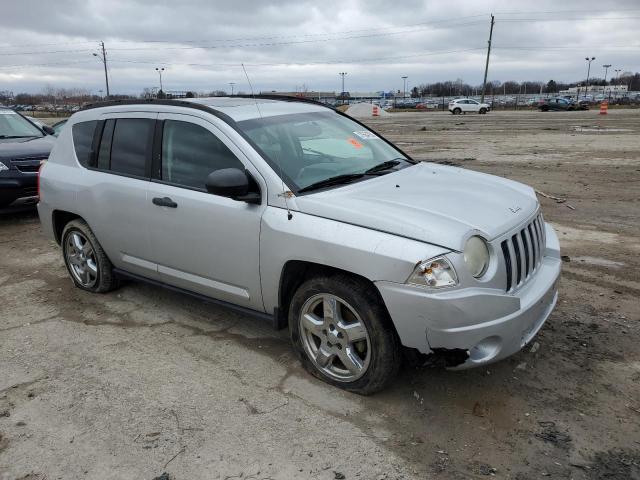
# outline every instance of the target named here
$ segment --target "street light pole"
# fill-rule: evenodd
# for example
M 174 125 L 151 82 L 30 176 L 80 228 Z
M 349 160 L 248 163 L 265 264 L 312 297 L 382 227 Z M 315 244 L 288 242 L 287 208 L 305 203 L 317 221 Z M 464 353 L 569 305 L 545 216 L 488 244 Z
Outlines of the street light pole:
M 607 83 L 606 82 L 608 69 L 613 65 L 610 64 L 606 64 L 602 67 L 605 68 L 604 84 L 603 91 L 603 100 L 606 90 Z M 610 89 L 609 91 L 609 98 L 610 96 Z
M 229 84 L 231 87 L 231 96 L 235 95 L 234 94 L 234 88 L 235 82 L 229 82 Z
M 590 57 L 592 58 L 586 57 L 585 58 L 585 59 L 588 63 L 588 69 L 586 81 L 585 92 L 585 97 L 588 93 L 589 84 L 590 66 L 592 61 L 595 60 L 595 57 Z
M 345 98 L 344 99 L 345 89 L 344 84 L 345 80 L 344 78 L 347 74 L 347 72 L 340 72 L 339 74 L 341 77 L 342 90 L 341 91 L 342 103 L 344 106 L 344 102 Z
M 164 67 L 156 67 L 155 69 L 159 74 L 160 87 L 160 91 L 164 94 L 162 82 L 162 72 L 165 70 Z
M 406 99 L 406 83 L 408 76 L 404 76 L 400 77 L 403 79 L 403 100 Z

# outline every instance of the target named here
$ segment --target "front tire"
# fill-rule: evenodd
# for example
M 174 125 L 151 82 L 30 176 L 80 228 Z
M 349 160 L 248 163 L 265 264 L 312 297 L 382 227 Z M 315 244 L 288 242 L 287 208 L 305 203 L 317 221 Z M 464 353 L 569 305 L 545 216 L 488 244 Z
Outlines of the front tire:
M 462 112 L 460 108 L 456 108 L 451 112 L 455 115 L 459 115 Z
M 333 385 L 358 394 L 369 395 L 382 389 L 395 377 L 401 362 L 401 349 L 399 340 L 385 307 L 371 285 L 349 275 L 338 274 L 312 278 L 303 283 L 294 294 L 289 311 L 289 324 L 292 342 L 303 365 L 311 374 Z
M 61 242 L 65 264 L 74 283 L 79 288 L 96 293 L 103 293 L 112 290 L 118 286 L 117 278 L 113 275 L 113 266 L 87 223 L 80 219 L 69 221 L 64 229 Z
M 479 114 L 485 114 L 487 113 L 487 109 L 486 108 L 482 108 L 479 110 Z

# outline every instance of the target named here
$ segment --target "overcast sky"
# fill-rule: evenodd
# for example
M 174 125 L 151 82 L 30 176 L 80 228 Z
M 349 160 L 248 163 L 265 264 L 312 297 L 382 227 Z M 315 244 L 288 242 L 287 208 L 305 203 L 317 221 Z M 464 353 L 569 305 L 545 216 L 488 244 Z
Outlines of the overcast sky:
M 585 55 L 595 56 L 590 75 L 603 77 L 603 64 L 613 64 L 608 76 L 615 75 L 614 68 L 640 72 L 640 2 L 636 0 L 539 0 L 535 1 L 499 0 L 413 0 L 403 1 L 375 0 L 282 0 L 278 1 L 254 0 L 58 0 L 54 1 L 8 0 L 0 3 L 0 90 L 39 92 L 47 85 L 55 87 L 80 87 L 96 93 L 105 86 L 101 61 L 92 55 L 101 39 L 106 43 L 111 93 L 139 93 L 145 87 L 158 87 L 157 67 L 164 67 L 164 90 L 230 90 L 229 82 L 236 82 L 235 92 L 250 90 L 240 64 L 244 63 L 255 90 L 294 91 L 298 89 L 340 91 L 340 72 L 346 72 L 345 91 L 402 90 L 402 76 L 407 74 L 409 88 L 421 83 L 460 78 L 468 84 L 482 83 L 491 12 L 496 18 L 488 79 L 502 80 L 572 81 L 586 78 Z

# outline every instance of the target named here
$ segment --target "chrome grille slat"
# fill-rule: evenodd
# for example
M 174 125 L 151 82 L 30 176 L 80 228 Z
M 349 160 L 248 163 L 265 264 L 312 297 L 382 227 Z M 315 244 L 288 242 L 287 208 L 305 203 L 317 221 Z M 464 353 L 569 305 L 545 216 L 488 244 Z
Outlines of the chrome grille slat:
M 537 270 L 538 262 L 538 242 L 537 237 L 534 233 L 533 228 L 533 223 L 531 223 L 526 227 L 528 232 L 528 236 L 531 240 L 532 244 L 532 255 L 533 253 L 532 259 L 533 265 L 532 272 L 535 272 Z
M 518 277 L 518 286 L 526 280 L 525 266 L 526 268 L 525 251 L 524 247 L 520 233 L 519 231 L 518 234 L 514 235 L 517 243 L 517 247 L 516 252 L 519 252 L 520 270 Z
M 528 281 L 539 268 L 544 256 L 545 247 L 544 223 L 541 215 L 538 216 L 501 242 L 500 246 L 502 251 L 506 272 L 506 292 L 513 291 Z

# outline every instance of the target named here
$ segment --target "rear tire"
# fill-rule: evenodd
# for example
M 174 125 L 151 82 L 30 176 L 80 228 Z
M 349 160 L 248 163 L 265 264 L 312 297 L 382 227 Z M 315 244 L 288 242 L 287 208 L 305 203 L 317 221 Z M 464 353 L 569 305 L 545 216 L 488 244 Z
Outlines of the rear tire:
M 374 393 L 384 388 L 395 376 L 401 363 L 401 345 L 385 306 L 372 287 L 364 281 L 344 274 L 311 278 L 303 283 L 294 294 L 289 311 L 289 325 L 292 343 L 305 369 L 315 376 L 330 384 L 355 393 L 366 395 Z
M 90 228 L 84 220 L 76 219 L 66 224 L 63 231 L 61 242 L 65 264 L 74 283 L 78 288 L 95 293 L 103 293 L 117 288 L 118 282 L 113 272 L 113 266 Z
M 451 112 L 455 115 L 459 115 L 461 113 L 461 109 L 460 108 L 456 108 Z

